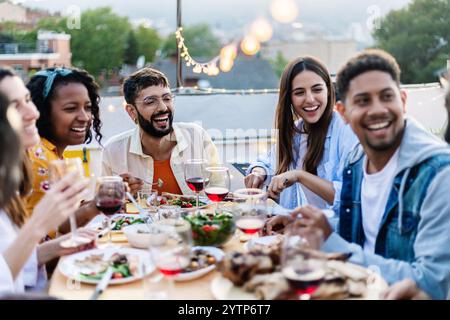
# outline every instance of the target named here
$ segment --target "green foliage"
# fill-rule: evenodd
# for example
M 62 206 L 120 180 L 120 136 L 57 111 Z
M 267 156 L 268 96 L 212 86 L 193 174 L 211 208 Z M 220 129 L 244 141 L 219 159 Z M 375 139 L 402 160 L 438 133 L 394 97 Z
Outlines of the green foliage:
M 139 56 L 138 51 L 138 45 L 135 33 L 132 29 L 128 35 L 126 48 L 124 56 L 124 62 L 127 64 L 135 64 Z
M 450 51 L 450 29 L 449 25 L 450 17 L 450 0 L 413 0 L 412 3 L 403 9 L 392 11 L 385 16 L 381 21 L 380 28 L 374 31 L 373 35 L 376 42 L 376 47 L 386 50 L 395 56 L 402 70 L 402 83 L 412 83 L 431 82 L 436 81 L 435 72 L 444 67 Z
M 131 30 L 131 26 L 127 18 L 116 15 L 109 7 L 105 7 L 84 11 L 81 16 L 81 28 L 77 29 L 65 30 L 72 35 L 71 45 L 73 56 L 73 64 L 86 69 L 94 75 L 98 75 L 102 72 L 106 71 L 110 71 L 121 67 L 123 61 L 129 35 Z
M 218 38 L 214 36 L 210 28 L 207 24 L 201 24 L 188 27 L 183 27 L 183 36 L 185 39 L 185 45 L 189 48 L 189 52 L 192 57 L 199 57 L 212 58 L 216 56 L 220 53 L 221 44 Z M 176 39 L 174 34 L 171 34 L 165 41 L 162 48 L 162 54 L 166 56 L 170 56 L 176 53 Z
M 140 25 L 134 32 L 136 36 L 137 42 L 137 46 L 138 56 L 144 55 L 147 62 L 151 62 L 154 61 L 155 55 L 157 50 L 161 47 L 162 41 L 159 35 L 155 29 L 144 27 L 146 26 Z
M 276 58 L 270 61 L 271 64 L 278 77 L 280 78 L 285 68 L 289 61 L 284 57 L 281 51 L 278 51 L 277 54 Z

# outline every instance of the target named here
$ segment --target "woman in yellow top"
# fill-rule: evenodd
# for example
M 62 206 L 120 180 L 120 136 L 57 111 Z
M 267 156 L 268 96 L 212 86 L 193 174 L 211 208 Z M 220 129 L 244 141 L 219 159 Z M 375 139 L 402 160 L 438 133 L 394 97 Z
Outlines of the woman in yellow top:
M 93 77 L 83 70 L 72 68 L 51 68 L 38 72 L 33 76 L 27 86 L 30 92 L 32 100 L 41 114 L 37 122 L 37 126 L 41 140 L 39 144 L 29 151 L 29 156 L 32 161 L 34 179 L 32 193 L 27 197 L 26 202 L 28 212 L 32 212 L 32 210 L 49 188 L 48 169 L 50 161 L 63 158 L 64 151 L 68 145 L 78 145 L 91 142 L 94 134 L 96 139 L 100 144 L 102 136 L 100 132 L 101 122 L 99 116 L 99 105 L 100 97 L 98 93 L 99 88 Z M 93 202 L 88 202 L 81 208 L 82 214 L 77 213 L 78 224 L 82 225 L 99 212 Z

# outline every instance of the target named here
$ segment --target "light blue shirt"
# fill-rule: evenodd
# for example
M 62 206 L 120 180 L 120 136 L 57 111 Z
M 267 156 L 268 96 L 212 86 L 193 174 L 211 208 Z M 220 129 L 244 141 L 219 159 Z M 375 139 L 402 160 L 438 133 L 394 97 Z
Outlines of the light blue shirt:
M 342 185 L 342 172 L 344 168 L 347 155 L 355 146 L 359 142 L 349 125 L 346 125 L 338 113 L 334 110 L 325 141 L 325 145 L 323 157 L 317 168 L 317 175 L 321 178 L 332 182 L 335 190 L 334 204 L 326 208 L 335 208 L 339 206 L 340 197 L 340 193 Z M 308 204 L 300 183 L 296 183 L 281 192 L 279 202 L 281 206 L 289 209 L 293 209 L 299 206 Z M 277 151 L 275 144 L 266 155 L 259 156 L 256 161 L 251 164 L 247 170 L 248 175 L 254 167 L 260 167 L 264 168 L 267 174 L 264 185 L 268 185 L 275 174 L 277 165 L 277 159 L 276 155 Z M 298 168 L 302 168 L 302 164 L 298 163 L 299 156 L 298 152 L 303 134 L 295 133 L 293 142 L 294 160 L 289 169 L 292 170 Z M 303 128 L 303 120 L 299 120 L 296 124 L 298 128 Z

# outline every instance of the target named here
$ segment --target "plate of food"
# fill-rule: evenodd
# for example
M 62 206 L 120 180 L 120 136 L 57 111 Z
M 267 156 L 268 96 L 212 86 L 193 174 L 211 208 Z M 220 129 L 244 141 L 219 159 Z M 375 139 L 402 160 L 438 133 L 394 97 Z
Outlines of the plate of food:
M 108 248 L 106 249 L 96 249 L 85 251 L 65 257 L 59 265 L 59 269 L 63 275 L 71 279 L 85 283 L 96 284 L 101 280 L 109 267 L 113 268 L 113 273 L 109 284 L 121 284 L 136 281 L 151 273 L 155 268 L 150 259 L 148 252 L 141 250 L 129 248 Z
M 277 235 L 265 236 L 252 238 L 244 244 L 244 248 L 247 252 L 248 251 L 252 248 L 260 246 L 278 246 L 283 240 L 283 235 L 279 234 Z
M 251 247 L 248 252 L 232 252 L 227 254 L 217 266 L 219 273 L 213 280 L 211 284 L 211 292 L 216 299 L 223 300 L 255 299 L 260 300 L 279 300 L 298 299 L 293 282 L 289 282 L 281 268 L 281 246 L 273 246 Z M 379 299 L 380 293 L 389 287 L 381 276 L 365 268 L 348 262 L 349 254 L 342 253 L 326 253 L 306 248 L 304 253 L 310 259 L 320 259 L 326 261 L 326 268 L 323 276 L 316 289 L 311 295 L 310 299 Z
M 111 221 L 112 231 L 113 234 L 119 234 L 123 233 L 123 229 L 127 226 L 137 224 L 141 224 L 145 223 L 143 215 L 137 214 L 124 214 L 116 214 L 111 217 Z M 89 222 L 85 227 L 97 231 L 103 231 L 105 228 L 104 222 L 106 217 L 102 215 L 98 215 Z
M 222 260 L 225 254 L 222 250 L 215 247 L 201 246 L 197 246 L 192 248 L 192 253 L 191 260 L 189 266 L 185 268 L 182 272 L 174 277 L 174 281 L 187 281 L 191 280 L 196 279 L 205 275 L 210 272 L 216 268 L 216 264 Z

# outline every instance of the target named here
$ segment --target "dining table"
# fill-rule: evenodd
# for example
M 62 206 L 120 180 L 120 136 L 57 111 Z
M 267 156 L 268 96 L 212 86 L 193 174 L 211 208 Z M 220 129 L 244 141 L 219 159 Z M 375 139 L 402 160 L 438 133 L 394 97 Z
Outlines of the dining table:
M 188 281 L 175 281 L 173 287 L 170 287 L 168 280 L 164 277 L 159 276 L 159 272 L 156 269 L 147 276 L 133 282 L 121 284 L 109 285 L 99 298 L 101 300 L 145 300 L 152 299 L 154 293 L 164 291 L 169 293 L 168 299 L 179 300 L 211 300 L 215 298 L 211 289 L 211 284 L 215 278 L 220 274 L 216 269 L 199 278 Z M 69 278 L 62 274 L 59 267 L 57 267 L 54 272 L 49 282 L 48 294 L 59 299 L 78 300 L 86 300 L 90 298 L 95 290 L 96 285 L 79 282 Z M 234 251 L 245 251 L 245 237 L 234 236 L 220 248 L 226 253 Z M 122 234 L 113 234 L 112 239 L 114 246 L 121 247 L 130 247 L 126 237 Z M 126 206 L 127 213 L 137 213 L 136 209 L 131 203 Z M 382 289 L 388 288 L 386 282 L 378 275 Z M 58 266 L 62 263 L 68 257 L 61 257 Z

